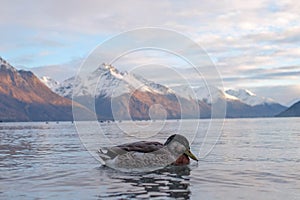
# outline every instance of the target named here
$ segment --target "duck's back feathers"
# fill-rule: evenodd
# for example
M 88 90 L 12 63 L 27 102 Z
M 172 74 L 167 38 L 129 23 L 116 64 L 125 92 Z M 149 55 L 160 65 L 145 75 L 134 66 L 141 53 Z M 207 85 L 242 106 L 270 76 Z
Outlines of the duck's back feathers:
M 123 145 L 114 146 L 128 152 L 132 151 L 144 153 L 148 153 L 156 151 L 164 147 L 164 145 L 158 142 L 141 141 L 132 143 L 125 144 L 121 144 Z
M 119 145 L 108 148 L 103 148 L 99 149 L 98 153 L 99 155 L 104 161 L 110 159 L 114 159 L 116 156 L 125 154 L 129 152 L 149 153 L 157 151 L 162 148 L 164 147 L 164 145 L 158 142 L 140 141 L 138 142 L 136 142 Z

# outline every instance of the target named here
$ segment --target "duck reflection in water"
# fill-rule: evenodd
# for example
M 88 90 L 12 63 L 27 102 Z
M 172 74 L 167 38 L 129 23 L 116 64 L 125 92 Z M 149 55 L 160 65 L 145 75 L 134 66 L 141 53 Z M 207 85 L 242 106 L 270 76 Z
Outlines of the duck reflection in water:
M 105 196 L 101 195 L 98 196 L 99 199 L 108 198 L 124 199 L 139 198 L 159 198 L 166 199 L 164 198 L 185 199 L 190 199 L 191 193 L 190 188 L 190 166 L 187 165 L 177 166 L 172 165 L 165 168 L 151 172 L 145 173 L 125 173 L 114 170 L 104 166 L 100 167 L 101 178 L 104 172 L 112 181 L 107 188 L 106 194 Z

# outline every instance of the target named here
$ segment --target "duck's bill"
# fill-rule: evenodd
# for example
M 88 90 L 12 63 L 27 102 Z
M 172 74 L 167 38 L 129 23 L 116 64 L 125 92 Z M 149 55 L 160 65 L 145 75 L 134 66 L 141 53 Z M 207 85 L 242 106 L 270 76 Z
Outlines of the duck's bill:
M 186 149 L 185 154 L 188 156 L 192 159 L 196 161 L 198 161 L 197 157 L 189 150 L 187 150 Z

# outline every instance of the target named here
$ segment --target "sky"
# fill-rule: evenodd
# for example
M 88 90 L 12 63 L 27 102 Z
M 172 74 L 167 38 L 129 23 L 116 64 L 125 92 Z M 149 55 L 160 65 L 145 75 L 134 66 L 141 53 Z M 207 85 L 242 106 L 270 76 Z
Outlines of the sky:
M 34 0 L 1 0 L 0 15 L 1 41 L 0 50 L 0 56 L 18 68 L 31 70 L 39 75 L 47 75 L 61 81 L 75 74 L 82 61 L 100 44 L 112 37 L 129 30 L 145 27 L 156 27 L 173 30 L 186 36 L 194 41 L 204 49 L 214 63 L 222 79 L 225 88 L 246 88 L 262 96 L 270 97 L 285 105 L 290 105 L 300 98 L 300 1 L 281 0 L 275 1 L 263 0 L 243 1 L 237 0 L 215 1 L 173 1 L 169 0 L 151 1 L 131 0 L 127 1 L 77 0 L 46 0 L 42 1 Z M 127 66 L 163 62 L 169 66 L 173 65 L 171 61 L 168 65 L 163 53 L 159 55 L 147 52 L 132 59 L 125 59 Z M 120 63 L 120 69 L 126 69 L 126 65 Z M 157 72 L 157 68 L 153 67 L 152 74 Z M 157 74 L 158 79 L 162 72 Z

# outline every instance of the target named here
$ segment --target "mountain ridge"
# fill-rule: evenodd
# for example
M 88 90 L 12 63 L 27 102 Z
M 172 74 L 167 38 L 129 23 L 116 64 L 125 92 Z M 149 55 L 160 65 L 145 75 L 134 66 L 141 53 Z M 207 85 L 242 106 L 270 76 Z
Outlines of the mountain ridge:
M 217 107 L 226 103 L 226 117 L 230 118 L 243 117 L 270 117 L 283 111 L 286 108 L 267 98 L 257 96 L 249 91 L 238 90 L 239 93 L 248 94 L 248 98 L 256 98 L 255 104 L 250 105 L 236 93 L 224 91 L 212 86 L 193 88 L 188 87 L 176 88 L 171 88 L 144 78 L 142 76 L 126 72 L 121 72 L 111 65 L 104 64 L 100 66 L 91 74 L 86 77 L 72 77 L 60 83 L 48 77 L 41 77 L 39 80 L 31 71 L 17 70 L 6 61 L 0 57 L 0 121 L 39 121 L 62 120 L 72 120 L 72 101 L 74 100 L 75 109 L 79 109 L 83 112 L 82 117 L 86 119 L 93 114 L 90 110 L 96 110 L 98 119 L 105 119 L 116 120 L 131 119 L 135 120 L 152 119 L 205 118 L 210 118 L 212 109 Z M 223 113 L 218 113 L 217 117 L 223 117 Z M 90 105 L 91 102 L 95 102 L 95 105 Z
M 299 101 L 295 103 L 282 112 L 275 116 L 278 117 L 300 117 L 300 101 Z
M 139 92 L 139 97 L 143 96 L 143 99 L 139 99 L 134 95 L 132 95 L 137 102 L 138 105 L 144 104 L 143 106 L 148 109 L 150 105 L 145 105 L 146 101 L 141 103 L 143 100 L 151 98 L 146 96 L 152 95 L 152 100 L 156 98 L 161 99 L 160 95 L 165 95 L 165 100 L 168 101 L 167 99 L 172 95 L 176 96 L 177 100 L 195 106 L 195 102 L 200 105 L 202 116 L 206 118 L 211 116 L 211 107 L 225 101 L 227 104 L 227 113 L 226 117 L 232 118 L 241 117 L 271 117 L 287 108 L 268 98 L 260 97 L 249 91 L 245 90 L 240 90 L 236 92 L 247 92 L 250 100 L 256 99 L 255 103 L 247 104 L 245 99 L 241 100 L 237 97 L 228 93 L 213 86 L 203 87 L 196 87 L 192 88 L 188 86 L 182 86 L 170 88 L 166 86 L 147 80 L 140 76 L 135 74 L 131 74 L 127 72 L 120 72 L 114 66 L 104 64 L 96 69 L 92 76 L 88 76 L 88 81 L 84 80 L 81 80 L 81 77 L 77 77 L 77 82 L 75 82 L 75 77 L 69 79 L 62 83 L 56 90 L 57 93 L 68 98 L 72 98 L 72 90 L 74 85 L 80 93 L 76 93 L 74 97 L 83 96 L 95 96 L 98 111 L 100 112 L 101 108 L 111 107 L 112 97 L 119 97 L 120 101 L 124 101 L 125 98 L 129 102 L 133 101 L 125 94 L 134 94 L 134 90 L 145 92 L 142 96 Z M 122 108 L 125 110 L 131 109 L 128 105 Z M 154 101 L 151 103 L 162 103 L 158 101 Z M 136 105 L 131 104 L 131 108 L 136 107 Z M 92 88 L 93 92 L 85 88 Z M 112 118 L 112 112 L 108 115 Z M 173 117 L 174 115 L 168 115 Z M 194 116 L 193 114 L 189 116 Z
M 199 118 L 199 112 L 197 115 L 197 111 L 201 105 L 197 103 L 199 102 L 182 99 L 175 94 L 174 91 L 167 87 L 157 83 L 145 79 L 138 75 L 126 72 L 121 72 L 111 65 L 104 64 L 98 67 L 92 74 L 84 78 L 80 77 L 77 77 L 75 82 L 71 82 L 76 78 L 72 78 L 63 83 L 56 91 L 60 94 L 64 94 L 68 98 L 72 97 L 78 102 L 84 105 L 86 105 L 94 99 L 96 106 L 91 104 L 91 107 L 96 107 L 96 112 L 100 120 L 103 119 L 119 120 L 130 119 L 136 120 L 149 119 L 153 117 L 156 119 L 160 119 L 163 117 L 169 119 L 177 119 L 182 117 L 191 118 Z M 185 107 L 181 109 L 181 101 L 185 101 Z M 162 105 L 164 109 L 160 110 L 156 105 L 158 104 Z M 155 116 L 150 116 L 151 109 L 155 114 Z
M 270 104 L 277 103 L 272 99 L 264 97 L 257 96 L 257 95 L 250 91 L 246 89 L 239 89 L 237 90 L 231 89 L 224 91 L 228 94 L 237 98 L 242 102 L 251 106 L 253 106 L 265 104 Z
M 59 121 L 73 120 L 72 107 L 72 101 L 60 96 L 52 91 L 45 85 L 30 71 L 17 70 L 7 62 L 1 58 L 0 67 L 0 120 L 3 121 Z M 73 103 L 75 107 L 86 111 L 87 109 L 77 103 Z

